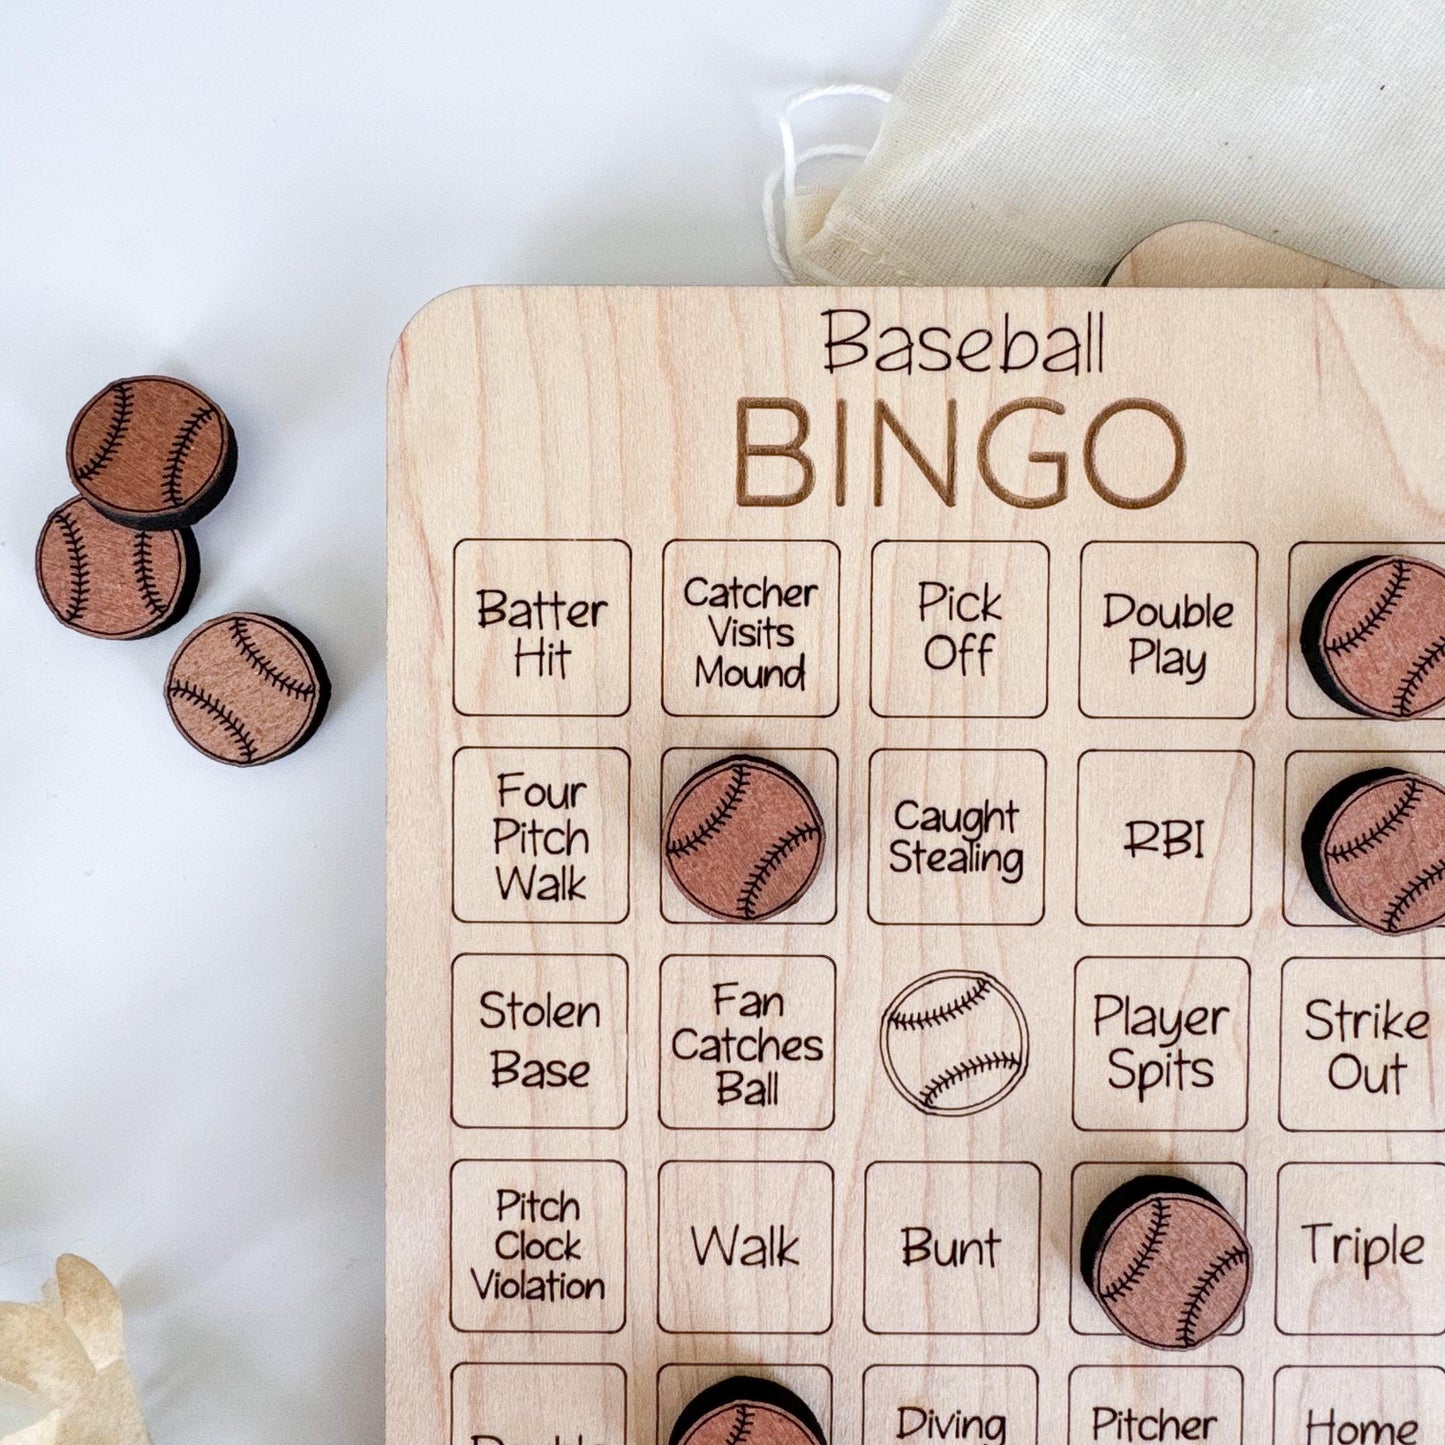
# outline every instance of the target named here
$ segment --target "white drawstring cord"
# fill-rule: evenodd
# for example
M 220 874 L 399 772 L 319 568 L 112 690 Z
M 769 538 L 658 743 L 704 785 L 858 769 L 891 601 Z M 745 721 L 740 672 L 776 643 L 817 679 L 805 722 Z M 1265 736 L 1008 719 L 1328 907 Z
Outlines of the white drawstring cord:
M 796 169 L 816 159 L 827 157 L 848 157 L 862 160 L 869 152 L 869 148 L 855 145 L 841 144 L 824 144 L 806 150 L 794 158 L 792 176 L 782 165 L 772 172 L 765 183 L 763 201 L 763 212 L 765 232 L 770 255 L 777 270 L 789 283 L 796 283 L 797 277 L 790 264 L 778 222 L 777 194 L 780 183 L 784 186 L 785 194 L 790 200 L 796 195 L 795 180 Z
M 877 87 L 859 83 L 849 83 L 814 87 L 797 93 L 786 101 L 778 117 L 782 148 L 782 164 L 770 174 L 764 185 L 762 206 L 765 232 L 770 255 L 777 270 L 791 284 L 798 280 L 787 255 L 786 245 L 778 224 L 777 192 L 781 184 L 785 203 L 791 203 L 796 197 L 797 172 L 806 164 L 826 157 L 864 159 L 872 148 L 840 143 L 818 145 L 798 153 L 792 122 L 793 112 L 821 99 L 844 97 L 865 98 L 886 106 L 892 94 Z

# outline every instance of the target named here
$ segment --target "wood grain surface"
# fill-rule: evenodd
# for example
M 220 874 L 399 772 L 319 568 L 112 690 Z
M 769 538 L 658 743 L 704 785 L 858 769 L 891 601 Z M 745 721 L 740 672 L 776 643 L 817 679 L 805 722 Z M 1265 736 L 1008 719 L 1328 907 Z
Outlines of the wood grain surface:
M 448 292 L 417 314 L 394 352 L 389 388 L 388 1433 L 393 1442 L 554 1439 L 663 1445 L 686 1399 L 726 1374 L 762 1374 L 807 1398 L 832 1440 L 978 1438 L 1062 1442 L 1212 1418 L 1208 1440 L 1261 1445 L 1329 1409 L 1441 1434 L 1445 1077 L 1432 1063 L 1445 987 L 1436 932 L 1388 938 L 1346 921 L 1314 893 L 1299 843 L 1310 808 L 1342 778 L 1388 764 L 1445 781 L 1445 723 L 1352 714 L 1319 691 L 1297 645 L 1309 597 L 1343 565 L 1376 555 L 1429 556 L 1445 525 L 1445 296 L 1381 291 L 497 289 Z M 1078 1241 L 1098 1204 L 1129 1177 L 1173 1174 L 1209 1191 L 1250 1241 L 1256 1282 L 1241 1315 L 1186 1358 L 1143 1347 L 1109 1320 L 1078 1271 Z M 691 906 L 668 877 L 660 839 L 685 780 L 739 753 L 775 761 L 806 783 L 828 830 L 819 876 L 795 906 L 761 922 L 724 922 Z M 882 1021 L 916 983 L 949 971 L 997 980 L 1027 1027 L 1028 1066 L 1007 1094 L 967 1113 L 930 1113 L 907 1095 L 934 1057 L 884 1059 Z M 1006 1007 L 985 1053 L 1015 1025 Z

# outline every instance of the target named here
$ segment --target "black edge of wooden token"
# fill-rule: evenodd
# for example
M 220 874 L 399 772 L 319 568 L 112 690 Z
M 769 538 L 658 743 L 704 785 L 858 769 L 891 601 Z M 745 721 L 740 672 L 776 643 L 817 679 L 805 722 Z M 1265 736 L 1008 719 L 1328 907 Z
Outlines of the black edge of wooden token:
M 1336 913 L 1352 923 L 1362 922 L 1339 899 L 1330 885 L 1324 858 L 1325 839 L 1333 819 L 1351 798 L 1368 787 L 1391 778 L 1411 776 L 1407 770 L 1391 767 L 1380 767 L 1351 774 L 1325 791 L 1310 811 L 1301 832 L 1301 850 L 1307 877 L 1319 898 Z
M 311 639 L 292 623 L 270 614 L 258 613 L 253 614 L 282 631 L 305 655 L 315 674 L 317 691 L 316 708 L 312 717 L 297 738 L 282 751 L 267 760 L 272 761 L 289 755 L 309 742 L 319 728 L 329 708 L 332 690 L 330 679 L 319 650 Z
M 181 525 L 171 529 L 177 533 L 183 556 L 183 578 L 171 615 L 155 627 L 136 636 L 141 637 L 154 636 L 181 621 L 188 613 L 199 587 L 201 572 L 200 551 L 193 532 L 189 526 Z
M 172 520 L 161 522 L 135 524 L 143 530 L 165 526 L 190 527 L 206 516 L 219 505 L 228 493 L 234 480 L 237 467 L 238 451 L 235 435 L 227 417 L 217 409 L 224 423 L 226 440 L 226 450 L 216 477 L 212 484 L 188 505 L 169 515 Z
M 678 1445 L 683 1438 L 701 1419 L 717 1410 L 738 1402 L 746 1402 L 770 1406 L 795 1419 L 822 1445 L 826 1445 L 826 1437 L 816 1417 L 806 1403 L 791 1390 L 775 1381 L 761 1377 L 735 1375 L 702 1389 L 680 1412 L 669 1437 L 669 1445 Z
M 1374 717 L 1373 713 L 1363 708 L 1345 692 L 1335 679 L 1326 659 L 1324 647 L 1324 625 L 1330 608 L 1349 582 L 1372 567 L 1390 559 L 1387 554 L 1378 554 L 1354 561 L 1337 570 L 1318 588 L 1307 607 L 1301 623 L 1299 641 L 1301 653 L 1318 687 L 1331 700 L 1355 716 Z
M 1083 1232 L 1080 1245 L 1079 1264 L 1082 1275 L 1092 1294 L 1095 1286 L 1094 1267 L 1100 1250 L 1109 1231 L 1120 1218 L 1150 1196 L 1161 1194 L 1184 1195 L 1201 1199 L 1223 1210 L 1223 1206 L 1207 1189 L 1191 1180 L 1173 1175 L 1147 1174 L 1134 1177 L 1111 1191 L 1094 1209 Z

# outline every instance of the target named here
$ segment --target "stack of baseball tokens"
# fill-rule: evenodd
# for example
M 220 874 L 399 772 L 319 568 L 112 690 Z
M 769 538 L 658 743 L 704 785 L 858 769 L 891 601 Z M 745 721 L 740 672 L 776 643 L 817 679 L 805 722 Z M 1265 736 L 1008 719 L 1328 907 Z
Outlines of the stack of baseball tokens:
M 1359 716 L 1396 724 L 1438 714 L 1445 705 L 1445 571 L 1425 559 L 1409 555 L 1370 555 L 1341 568 L 1319 588 L 1306 611 L 1300 635 L 1301 651 L 1320 689 L 1342 708 Z M 1321 795 L 1305 822 L 1301 842 L 1306 872 L 1317 894 L 1332 910 L 1353 923 L 1385 935 L 1408 934 L 1445 923 L 1445 787 L 1432 778 L 1396 767 L 1375 767 L 1347 776 Z
M 191 527 L 222 501 L 235 475 L 237 452 L 233 427 L 219 406 L 195 387 L 171 377 L 143 376 L 113 381 L 84 405 L 72 425 L 66 447 L 67 470 L 79 495 L 58 506 L 46 520 L 36 547 L 36 570 L 40 591 L 55 618 L 69 628 L 99 639 L 137 639 L 158 634 L 184 617 L 196 593 L 200 571 L 199 551 Z M 206 756 L 238 766 L 252 766 L 284 756 L 306 742 L 323 720 L 330 688 L 318 650 L 298 630 L 277 619 L 253 613 L 235 613 L 207 621 L 180 644 L 165 680 L 167 708 L 180 733 Z

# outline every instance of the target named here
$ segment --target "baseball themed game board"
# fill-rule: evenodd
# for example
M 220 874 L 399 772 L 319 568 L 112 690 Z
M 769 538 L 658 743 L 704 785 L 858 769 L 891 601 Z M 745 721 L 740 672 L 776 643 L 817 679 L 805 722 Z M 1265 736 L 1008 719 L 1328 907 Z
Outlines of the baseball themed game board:
M 396 1445 L 933 1445 L 937 1442 L 1420 1445 L 1445 1439 L 1445 1034 L 1445 294 L 1384 292 L 478 288 L 451 292 L 421 310 L 397 344 L 389 386 L 388 1438 Z

